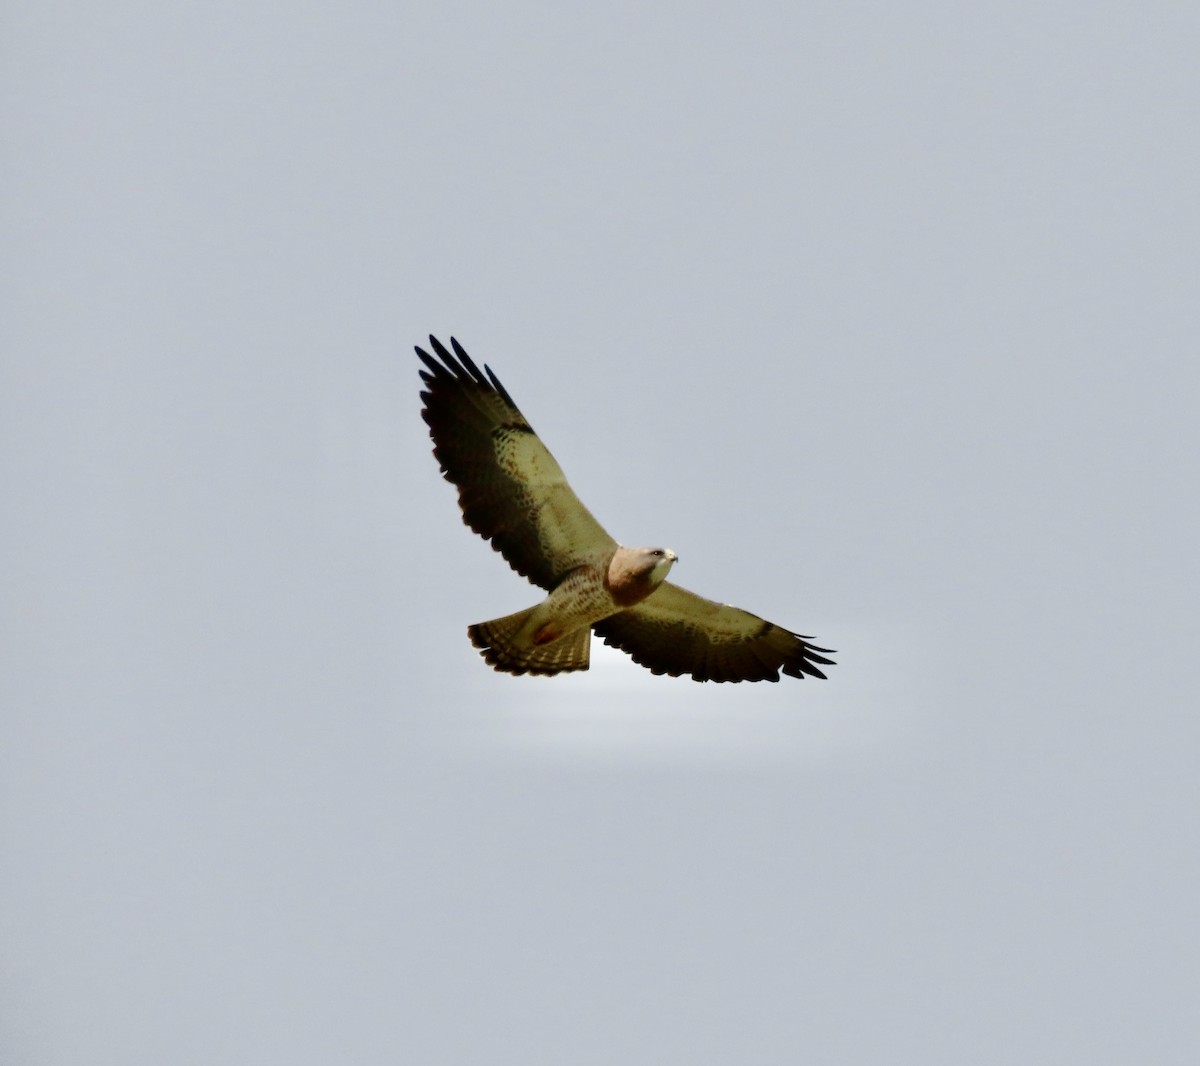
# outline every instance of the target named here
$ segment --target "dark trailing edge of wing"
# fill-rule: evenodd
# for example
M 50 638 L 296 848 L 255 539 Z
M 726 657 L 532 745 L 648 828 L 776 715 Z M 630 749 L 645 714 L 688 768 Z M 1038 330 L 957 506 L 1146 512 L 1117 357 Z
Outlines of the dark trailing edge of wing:
M 558 565 L 541 548 L 537 526 L 527 500 L 523 498 L 525 487 L 495 461 L 495 438 L 499 433 L 533 433 L 519 408 L 491 371 L 482 372 L 457 340 L 451 339 L 452 352 L 435 337 L 430 335 L 431 354 L 417 345 L 415 351 L 426 368 L 419 373 L 427 388 L 421 392 L 423 421 L 428 425 L 442 473 L 458 490 L 459 505 L 466 525 L 493 545 L 517 572 L 543 588 L 550 589 L 561 576 Z
M 674 677 L 689 675 L 697 682 L 780 681 L 780 673 L 799 679 L 806 677 L 827 678 L 818 665 L 834 665 L 834 661 L 819 653 L 833 651 L 807 643 L 807 638 L 765 621 L 759 635 L 741 643 L 711 644 L 692 628 L 681 624 L 661 625 L 641 616 L 636 607 L 593 624 L 593 630 L 607 644 L 629 654 L 636 662 L 659 675 L 666 674 Z

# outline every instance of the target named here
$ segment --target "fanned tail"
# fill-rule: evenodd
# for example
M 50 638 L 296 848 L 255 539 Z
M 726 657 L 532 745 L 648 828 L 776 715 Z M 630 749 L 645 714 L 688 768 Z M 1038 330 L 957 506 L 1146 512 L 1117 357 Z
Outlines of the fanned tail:
M 552 642 L 531 645 L 516 641 L 516 636 L 536 607 L 468 627 L 471 642 L 479 649 L 486 662 L 498 671 L 519 675 L 528 674 L 548 676 L 562 672 L 587 670 L 589 666 L 591 629 L 587 625 Z

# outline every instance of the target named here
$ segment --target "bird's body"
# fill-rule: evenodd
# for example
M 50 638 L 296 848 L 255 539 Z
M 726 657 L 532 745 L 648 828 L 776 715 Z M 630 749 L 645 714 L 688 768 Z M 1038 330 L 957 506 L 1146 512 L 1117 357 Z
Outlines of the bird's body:
M 677 556 L 667 549 L 631 549 L 619 546 L 602 565 L 583 564 L 568 573 L 540 604 L 512 615 L 469 627 L 469 636 L 491 665 L 509 672 L 542 674 L 588 669 L 591 626 L 647 598 L 659 587 Z
M 435 358 L 418 347 L 416 352 L 425 364 L 424 415 L 445 477 L 457 486 L 465 522 L 503 554 L 515 570 L 549 592 L 543 601 L 522 611 L 469 627 L 470 638 L 492 667 L 513 674 L 548 674 L 587 669 L 592 630 L 656 673 L 687 674 L 700 681 L 778 680 L 780 671 L 795 677 L 825 677 L 817 664 L 832 664 L 802 637 L 744 611 L 697 596 L 664 580 L 678 557 L 668 548 L 626 548 L 613 539 L 575 496 L 558 465 L 489 368 L 482 372 L 453 338 L 453 354 L 431 336 Z

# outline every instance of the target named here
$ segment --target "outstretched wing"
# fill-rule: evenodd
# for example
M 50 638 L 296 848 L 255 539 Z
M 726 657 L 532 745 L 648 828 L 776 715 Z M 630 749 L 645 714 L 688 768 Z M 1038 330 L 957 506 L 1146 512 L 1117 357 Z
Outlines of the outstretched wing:
M 593 625 L 594 630 L 608 644 L 628 653 L 634 660 L 656 674 L 689 675 L 696 681 L 779 681 L 779 672 L 795 677 L 826 677 L 817 664 L 830 665 L 834 662 L 818 653 L 831 651 L 806 643 L 807 639 L 738 608 L 708 600 L 666 581 L 642 603 Z
M 491 542 L 517 572 L 545 589 L 552 589 L 565 573 L 586 562 L 594 562 L 618 546 L 574 494 L 557 462 L 539 439 L 489 367 L 482 373 L 458 342 L 451 337 L 453 355 L 433 336 L 429 339 L 437 360 L 419 347 L 415 351 L 429 369 L 420 373 L 428 389 L 422 393 L 424 421 L 428 424 L 443 475 L 457 487 L 465 524 Z

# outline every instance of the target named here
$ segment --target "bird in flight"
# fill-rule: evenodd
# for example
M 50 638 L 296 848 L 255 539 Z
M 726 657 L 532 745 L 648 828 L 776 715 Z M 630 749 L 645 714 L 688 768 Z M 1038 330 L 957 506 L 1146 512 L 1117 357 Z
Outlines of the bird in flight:
M 574 494 L 561 469 L 489 366 L 482 372 L 459 343 L 451 337 L 452 352 L 431 335 L 432 355 L 417 346 L 415 351 L 427 369 L 421 371 L 423 412 L 444 477 L 457 487 L 465 524 L 492 544 L 518 573 L 549 593 L 544 600 L 524 610 L 468 627 L 468 636 L 490 666 L 510 674 L 550 675 L 588 669 L 591 631 L 656 674 L 689 675 L 698 682 L 778 681 L 780 676 L 825 678 L 820 666 L 834 663 L 804 637 L 738 608 L 701 597 L 665 580 L 678 558 L 674 551 L 662 547 L 630 548 L 613 539 Z

